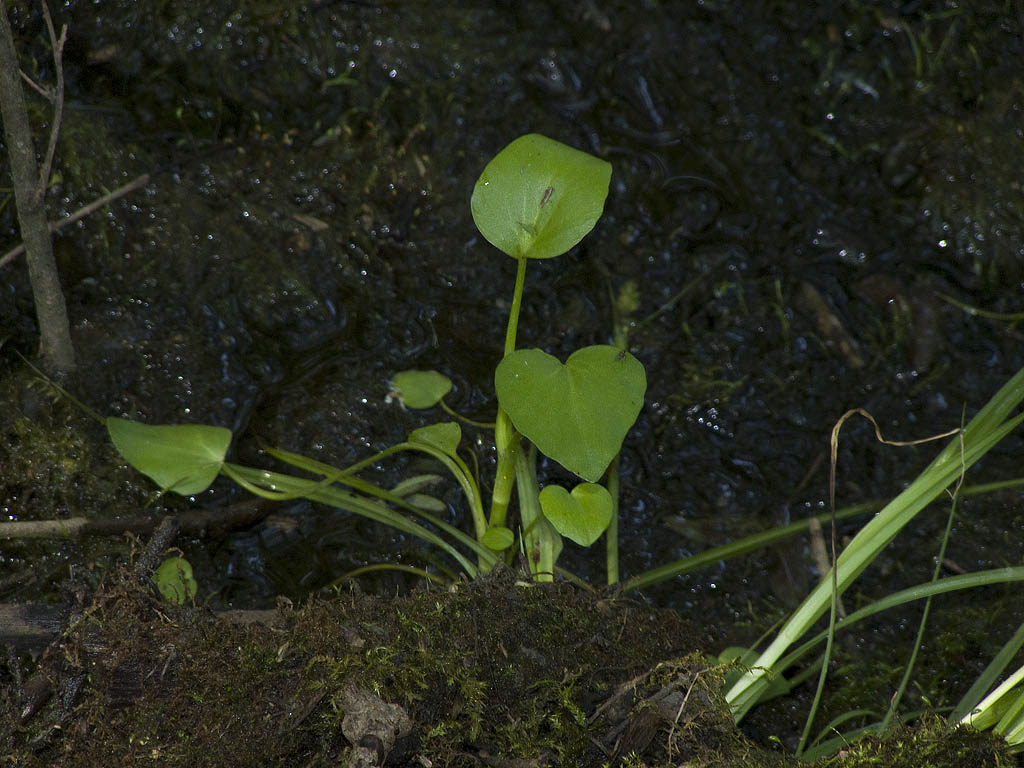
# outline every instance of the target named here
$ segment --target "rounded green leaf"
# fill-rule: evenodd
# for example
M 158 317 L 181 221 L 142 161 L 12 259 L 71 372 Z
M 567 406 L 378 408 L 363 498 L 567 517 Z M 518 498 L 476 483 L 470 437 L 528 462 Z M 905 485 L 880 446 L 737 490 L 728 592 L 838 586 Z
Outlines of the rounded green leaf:
M 180 495 L 187 496 L 202 492 L 210 486 L 221 469 L 232 437 L 231 431 L 225 428 L 205 425 L 149 425 L 121 418 L 109 417 L 104 421 L 109 435 L 119 453 L 133 468 L 153 479 L 163 491 L 172 491 Z
M 585 480 L 598 481 L 619 450 L 628 431 L 635 422 L 641 408 L 646 388 L 644 367 L 635 357 L 613 346 L 599 345 L 584 348 L 573 353 L 564 365 L 556 358 L 538 349 L 518 350 L 502 360 L 495 371 L 495 385 L 500 405 L 510 417 L 515 428 L 535 444 L 546 455 Z
M 407 370 L 396 374 L 391 381 L 391 392 L 389 397 L 397 397 L 404 406 L 414 409 L 423 409 L 433 407 L 452 389 L 452 383 L 449 378 L 435 371 Z
M 568 251 L 590 232 L 602 214 L 611 176 L 611 165 L 603 160 L 538 134 L 527 134 L 511 142 L 487 164 L 475 185 L 471 200 L 472 215 L 479 231 L 494 247 L 515 258 L 552 258 Z
M 182 557 L 172 557 L 165 560 L 155 571 L 153 575 L 153 580 L 159 592 L 167 601 L 181 606 L 188 600 L 192 600 L 197 592 L 197 583 L 190 563 Z
M 498 552 L 505 550 L 513 544 L 514 540 L 514 535 L 512 531 L 505 527 L 493 526 L 487 528 L 480 540 L 483 545 L 492 550 Z
M 603 486 L 592 483 L 581 483 L 570 492 L 557 485 L 546 486 L 539 494 L 540 502 L 544 515 L 560 534 L 583 546 L 591 546 L 607 528 L 612 518 L 613 506 L 611 495 Z

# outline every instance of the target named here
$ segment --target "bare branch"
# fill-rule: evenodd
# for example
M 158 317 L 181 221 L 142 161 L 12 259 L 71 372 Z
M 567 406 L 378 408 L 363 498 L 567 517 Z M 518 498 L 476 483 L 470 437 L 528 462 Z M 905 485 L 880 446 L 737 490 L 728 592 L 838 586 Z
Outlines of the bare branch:
M 53 103 L 54 99 L 54 96 L 51 90 L 40 85 L 30 78 L 24 71 L 19 68 L 18 73 L 25 82 L 27 84 L 49 102 Z
M 53 96 L 54 112 L 48 146 L 44 160 L 40 170 L 39 179 L 36 193 L 37 199 L 42 200 L 47 188 L 57 145 L 62 115 L 64 96 L 64 79 L 62 61 L 63 48 L 67 38 L 67 26 L 63 24 L 59 40 L 57 37 L 47 3 L 43 0 L 41 4 L 52 47 L 54 62 L 56 82 Z

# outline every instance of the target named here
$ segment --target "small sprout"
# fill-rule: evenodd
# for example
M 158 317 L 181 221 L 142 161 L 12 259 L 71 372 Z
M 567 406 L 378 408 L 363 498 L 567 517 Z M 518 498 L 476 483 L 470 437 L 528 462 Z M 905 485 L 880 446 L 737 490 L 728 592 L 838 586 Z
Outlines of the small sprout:
M 639 309 L 640 303 L 640 293 L 636 280 L 629 280 L 624 283 L 615 299 L 616 309 L 618 313 L 621 317 L 626 318 L 630 316 Z
M 191 565 L 184 557 L 177 556 L 166 559 L 155 571 L 153 575 L 153 580 L 159 592 L 168 602 L 178 605 L 182 605 L 187 601 L 193 600 L 197 592 L 197 582 L 194 577 Z
M 409 442 L 422 444 L 431 446 L 450 456 L 455 456 L 459 444 L 461 440 L 461 429 L 457 423 L 451 422 L 443 422 L 419 428 L 410 433 Z
M 435 371 L 406 370 L 396 374 L 390 384 L 391 390 L 386 398 L 385 402 L 389 403 L 397 399 L 402 406 L 414 409 L 424 409 L 432 407 L 438 403 L 452 388 L 452 383 L 449 378 Z

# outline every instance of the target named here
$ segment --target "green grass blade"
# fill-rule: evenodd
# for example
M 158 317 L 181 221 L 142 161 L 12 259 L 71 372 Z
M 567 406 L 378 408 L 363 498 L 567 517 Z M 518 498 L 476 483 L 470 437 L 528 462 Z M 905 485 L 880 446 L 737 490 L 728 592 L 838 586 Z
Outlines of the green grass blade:
M 1024 416 L 1018 416 L 1003 424 L 1009 414 L 1024 398 L 1024 368 L 993 396 L 964 429 L 960 439 L 952 441 L 905 491 L 901 493 L 861 530 L 838 559 L 836 581 L 840 595 L 910 520 L 946 488 L 1021 422 Z M 767 670 L 772 669 L 786 650 L 808 630 L 827 608 L 831 598 L 832 580 L 826 576 L 810 593 L 756 663 L 725 695 L 737 721 L 755 704 L 767 685 L 765 678 Z
M 641 589 L 728 559 L 759 550 L 776 542 L 804 532 L 808 529 L 810 517 L 746 537 L 730 543 L 651 569 L 623 582 L 622 589 L 626 591 Z M 883 505 L 879 503 L 865 503 L 844 508 L 836 513 L 837 520 L 878 511 Z M 828 512 L 815 516 L 820 523 L 828 523 L 832 518 Z
M 417 451 L 431 456 L 444 465 L 459 484 L 469 504 L 477 537 L 481 537 L 486 529 L 486 521 L 484 517 L 481 494 L 467 466 L 457 455 L 447 453 L 427 443 L 410 441 L 395 445 L 375 455 L 343 469 L 285 450 L 263 445 L 264 450 L 271 456 L 303 470 L 322 475 L 331 482 L 338 482 L 365 493 L 394 501 L 383 490 L 356 477 L 356 473 L 378 461 L 405 450 Z M 420 515 L 420 511 L 409 507 L 410 511 Z
M 1017 566 L 987 570 L 963 575 L 954 576 L 914 586 L 886 596 L 850 614 L 836 623 L 836 632 L 841 631 L 864 619 L 881 612 L 898 606 L 933 596 L 955 591 L 999 584 L 1024 581 L 1024 566 Z M 781 674 L 813 649 L 827 637 L 827 631 L 822 631 L 805 642 L 775 663 L 772 670 L 777 674 Z
M 949 717 L 950 723 L 958 723 L 976 708 L 987 691 L 1006 670 L 1024 643 L 1024 624 L 1021 624 L 1015 633 L 1004 645 L 960 700 Z

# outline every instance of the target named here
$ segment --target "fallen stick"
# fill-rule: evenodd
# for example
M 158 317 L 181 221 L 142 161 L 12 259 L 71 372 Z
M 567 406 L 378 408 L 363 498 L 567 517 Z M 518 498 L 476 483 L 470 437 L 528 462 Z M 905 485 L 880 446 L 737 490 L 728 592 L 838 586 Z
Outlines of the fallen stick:
M 0 540 L 52 538 L 79 538 L 85 536 L 120 536 L 127 532 L 142 535 L 150 534 L 160 525 L 164 515 L 111 518 L 89 518 L 79 517 L 57 520 L 0 522 Z M 251 525 L 267 516 L 274 504 L 263 499 L 251 499 L 224 507 L 188 511 L 176 514 L 180 532 L 193 536 L 215 535 L 220 532 Z
M 54 222 L 49 222 L 48 227 L 51 234 L 60 230 L 81 219 L 113 201 L 147 184 L 149 180 L 149 174 L 143 174 L 132 181 L 120 187 L 75 211 L 72 215 Z M 0 269 L 8 263 L 26 251 L 24 244 L 20 244 L 0 257 Z

